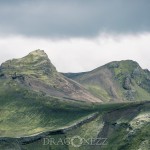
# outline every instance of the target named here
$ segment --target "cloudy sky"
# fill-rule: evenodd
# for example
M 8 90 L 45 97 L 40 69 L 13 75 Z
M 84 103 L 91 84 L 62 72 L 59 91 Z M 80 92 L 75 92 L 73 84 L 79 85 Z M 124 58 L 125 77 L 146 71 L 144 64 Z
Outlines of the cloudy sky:
M 131 59 L 136 61 L 144 68 L 150 69 L 150 4 L 150 0 L 75 0 L 8 0 L 2 1 L 0 0 L 0 63 L 1 63 L 9 59 L 22 57 L 31 51 L 37 49 L 45 50 L 53 64 L 55 65 L 58 71 L 65 72 L 75 72 L 91 70 L 108 62 L 116 60 Z

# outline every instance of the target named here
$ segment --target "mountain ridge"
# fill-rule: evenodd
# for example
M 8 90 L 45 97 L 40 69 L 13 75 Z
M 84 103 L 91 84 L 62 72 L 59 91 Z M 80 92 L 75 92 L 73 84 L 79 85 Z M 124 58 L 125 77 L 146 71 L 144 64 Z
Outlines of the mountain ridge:
M 120 102 L 127 101 L 146 100 L 150 99 L 150 74 L 149 70 L 142 69 L 138 63 L 132 60 L 113 61 L 95 69 L 88 72 L 76 73 L 59 73 L 49 59 L 47 54 L 42 50 L 39 49 L 29 53 L 27 56 L 22 58 L 9 60 L 1 64 L 0 69 L 0 79 L 11 79 L 31 90 L 33 90 L 37 92 L 41 92 L 45 95 L 60 97 L 65 99 L 85 101 L 98 102 Z
M 64 75 L 74 80 L 75 80 L 81 84 L 89 91 L 95 96 L 100 98 L 104 101 L 106 101 L 106 99 L 110 99 L 107 101 L 119 101 L 116 99 L 120 99 L 121 101 L 128 100 L 130 100 L 129 101 L 138 99 L 139 100 L 144 97 L 150 99 L 150 94 L 149 96 L 150 88 L 150 74 L 149 70 L 142 69 L 137 62 L 136 62 L 132 60 L 125 60 L 121 61 L 114 61 L 106 64 L 93 70 L 87 72 L 77 73 L 63 73 L 63 76 Z

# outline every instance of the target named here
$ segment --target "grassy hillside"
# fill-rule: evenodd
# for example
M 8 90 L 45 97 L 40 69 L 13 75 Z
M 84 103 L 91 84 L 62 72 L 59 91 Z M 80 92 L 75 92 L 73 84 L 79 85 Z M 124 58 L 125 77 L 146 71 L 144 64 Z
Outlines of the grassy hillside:
M 1 80 L 0 83 L 2 85 L 6 84 L 7 86 L 0 87 L 0 136 L 4 136 L 8 137 L 15 136 L 15 135 L 20 136 L 32 134 L 47 130 L 51 130 L 68 125 L 87 115 L 92 113 L 85 108 L 90 106 L 84 102 L 62 100 L 58 98 L 54 97 L 45 96 L 42 92 L 40 93 L 35 92 L 31 91 L 26 88 L 22 87 L 14 81 L 2 82 Z
M 17 150 L 21 149 L 32 150 L 45 150 L 49 149 L 54 150 L 91 150 L 89 149 L 98 150 L 100 149 L 105 150 L 109 149 L 114 150 L 126 150 L 130 149 L 135 150 L 140 149 L 149 150 L 149 131 L 150 127 L 149 122 L 150 122 L 149 118 L 150 114 L 150 103 L 126 103 L 122 104 L 106 104 L 94 106 L 91 111 L 91 108 L 86 106 L 86 108 L 79 109 L 78 112 L 74 109 L 70 108 L 70 116 L 63 113 L 66 108 L 65 107 L 58 113 L 62 113 L 60 116 L 55 112 L 54 112 L 47 116 L 47 121 L 49 118 L 53 119 L 53 124 L 51 119 L 49 123 L 57 128 L 57 123 L 59 123 L 59 128 L 64 126 L 65 121 L 65 126 L 70 125 L 81 120 L 87 116 L 94 112 L 99 112 L 99 115 L 97 117 L 90 121 L 75 127 L 65 132 L 60 134 L 60 133 L 49 135 L 39 140 L 32 142 L 27 143 L 22 145 L 14 140 L 4 141 L 0 141 L 0 148 L 4 150 L 7 149 L 13 149 Z M 96 139 L 100 139 L 105 137 L 106 141 L 105 145 L 95 144 L 97 143 Z M 56 143 L 46 144 L 46 142 L 49 138 L 49 140 L 53 139 Z M 51 117 L 51 115 L 57 116 L 57 122 L 55 118 Z M 15 133 L 15 137 L 17 134 L 16 130 L 11 130 Z M 68 139 L 68 144 L 63 143 Z M 94 142 L 90 143 L 90 141 L 92 138 Z M 23 124 L 19 127 L 19 123 L 17 128 L 20 128 Z M 12 123 L 13 121 L 8 120 Z M 48 130 L 51 128 L 46 128 Z M 82 138 L 82 142 L 80 141 Z M 44 143 L 45 140 L 45 145 Z
M 26 87 L 22 86 L 15 81 L 10 79 L 11 80 L 1 80 L 0 85 L 4 85 L 0 89 L 0 103 L 1 101 L 0 110 L 0 137 L 10 137 L 14 138 L 15 137 L 30 136 L 44 132 L 49 131 L 65 128 L 74 124 L 80 121 L 94 113 L 98 112 L 100 114 L 96 118 L 73 129 L 68 131 L 63 134 L 50 135 L 48 138 L 53 138 L 57 140 L 61 139 L 72 138 L 77 135 L 86 138 L 94 137 L 93 138 L 97 137 L 104 127 L 104 122 L 105 114 L 110 113 L 116 110 L 118 111 L 117 114 L 121 114 L 119 116 L 125 119 L 131 116 L 131 118 L 134 116 L 126 114 L 124 117 L 121 113 L 121 111 L 125 110 L 130 108 L 133 112 L 137 109 L 140 112 L 138 107 L 141 103 L 113 103 L 108 104 L 92 103 L 72 100 L 60 99 L 56 97 L 44 96 L 42 92 L 35 92 L 30 90 Z M 76 149 L 71 145 L 43 145 L 43 137 L 42 139 L 28 144 L 21 144 L 16 141 L 12 140 L 8 141 L 6 140 L 0 141 L 0 149 L 13 149 L 18 150 L 16 149 L 37 150 L 56 149 L 71 150 Z M 79 149 L 90 149 L 89 145 L 85 145 L 78 148 Z M 112 117 L 117 115 L 108 115 L 111 117 L 107 119 L 112 119 Z M 145 131 L 141 136 L 145 138 Z M 115 122 L 119 119 L 116 117 Z M 113 138 L 112 134 L 109 136 Z M 149 107 L 147 106 L 147 111 Z
M 150 99 L 150 72 L 147 70 L 143 70 L 136 62 L 130 61 L 113 62 L 89 72 L 73 74 L 65 74 L 67 77 L 57 72 L 56 68 L 51 63 L 44 51 L 38 50 L 32 52 L 28 55 L 20 59 L 15 59 L 7 61 L 1 65 L 0 70 L 0 150 L 83 150 L 98 150 L 100 149 L 105 150 L 109 149 L 114 150 L 149 150 L 149 146 L 150 114 L 150 104 L 148 100 Z M 98 138 L 105 138 L 106 142 L 105 145 L 96 145 Z M 44 140 L 50 140 L 53 139 L 52 143 L 44 144 Z M 99 103 L 103 101 L 108 103 Z M 73 81 L 72 79 L 76 80 L 77 82 Z
M 25 87 L 17 83 L 13 80 L 7 80 L 7 82 L 4 80 L 0 80 L 0 85 L 4 85 L 0 87 L 0 136 L 7 137 L 20 136 L 32 134 L 40 132 L 47 130 L 52 130 L 57 129 L 61 127 L 66 126 L 90 114 L 99 110 L 99 104 L 102 111 L 106 110 L 110 110 L 120 106 L 120 104 L 113 104 L 102 105 L 98 103 L 92 103 L 72 100 L 60 99 L 60 98 L 43 95 L 43 93 L 37 92 L 32 91 Z
M 112 101 L 129 101 L 146 100 L 150 100 L 150 73 L 148 70 L 144 70 L 140 67 L 138 63 L 130 60 L 125 60 L 127 61 L 118 61 L 109 63 L 103 66 L 89 72 L 80 73 L 76 73 L 70 74 L 72 73 L 64 74 L 68 77 L 74 80 L 75 80 L 81 84 L 91 93 L 95 96 L 101 99 L 105 102 Z
M 105 104 L 84 102 L 76 101 L 72 100 L 60 99 L 56 97 L 51 97 L 47 96 L 42 93 L 31 91 L 12 80 L 4 82 L 6 80 L 1 80 L 0 83 L 4 87 L 0 89 L 0 103 L 1 101 L 0 110 L 0 149 L 7 150 L 13 149 L 16 150 L 24 149 L 29 150 L 45 150 L 49 149 L 56 150 L 87 150 L 94 149 L 98 150 L 100 147 L 98 146 L 92 146 L 88 144 L 81 145 L 80 147 L 75 147 L 71 144 L 67 145 L 60 142 L 56 146 L 55 144 L 49 145 L 50 144 L 43 145 L 44 138 L 53 139 L 57 142 L 61 139 L 61 140 L 72 139 L 77 136 L 86 139 L 101 137 L 103 138 L 107 138 L 107 145 L 101 147 L 103 149 L 110 149 L 115 150 L 124 148 L 126 150 L 130 148 L 134 150 L 137 150 L 137 148 L 148 150 L 149 143 L 148 139 L 149 135 L 149 125 L 150 107 L 148 103 L 143 104 L 139 102 L 133 103 L 113 103 Z M 97 111 L 99 114 L 96 118 L 69 130 L 63 133 L 59 134 L 60 133 L 50 135 L 43 138 L 39 140 L 24 144 L 19 143 L 15 140 L 9 139 L 1 140 L 2 137 L 13 137 L 31 136 L 42 132 L 51 131 L 68 127 L 81 121 Z M 77 139 L 74 143 L 78 144 L 79 140 Z

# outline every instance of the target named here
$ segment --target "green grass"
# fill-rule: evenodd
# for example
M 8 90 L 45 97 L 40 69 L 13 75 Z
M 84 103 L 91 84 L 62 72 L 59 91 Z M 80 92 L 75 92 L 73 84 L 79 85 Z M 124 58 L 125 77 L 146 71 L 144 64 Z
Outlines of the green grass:
M 91 85 L 87 84 L 89 85 L 84 85 L 88 91 L 98 98 L 99 98 L 104 101 L 107 102 L 111 99 L 109 95 L 106 90 L 105 90 L 99 86 L 97 85 Z
M 1 84 L 4 84 L 3 88 L 0 88 L 0 136 L 6 136 L 10 137 L 19 136 L 30 135 L 36 133 L 42 132 L 43 131 L 52 130 L 64 127 L 74 123 L 75 122 L 83 118 L 93 112 L 91 111 L 93 110 L 87 110 L 86 105 L 81 102 L 70 102 L 58 99 L 59 98 L 51 97 L 47 97 L 42 95 L 42 93 L 38 93 L 30 91 L 22 87 L 21 87 L 14 82 L 10 81 L 7 83 L 1 81 Z
M 56 97 L 52 97 L 44 96 L 43 93 L 39 93 L 28 90 L 12 80 L 0 80 L 0 96 L 0 137 L 12 137 L 29 136 L 35 134 L 40 133 L 44 131 L 54 130 L 70 126 L 82 120 L 95 112 L 99 112 L 99 116 L 93 120 L 85 124 L 62 135 L 55 135 L 51 136 L 57 139 L 61 138 L 64 139 L 73 137 L 76 135 L 86 138 L 95 138 L 102 129 L 103 127 L 103 117 L 106 113 L 114 110 L 118 110 L 118 114 L 121 114 L 120 111 L 125 110 L 131 107 L 131 108 L 135 109 L 137 104 L 143 103 L 142 102 L 124 103 L 108 103 L 104 104 L 98 103 L 89 103 L 70 100 L 66 100 L 60 99 Z M 149 126 L 145 124 L 144 129 L 136 133 L 132 143 L 128 145 L 124 136 L 128 133 L 126 129 L 121 127 L 116 130 L 110 134 L 109 139 L 109 143 L 108 147 L 102 147 L 105 149 L 112 149 L 114 150 L 119 148 L 126 147 L 133 148 L 134 144 L 137 147 L 143 147 L 142 142 L 143 136 L 145 142 L 148 135 Z M 22 145 L 21 147 L 28 150 L 45 150 L 49 149 L 60 150 L 73 150 L 78 149 L 71 146 L 63 145 L 64 146 L 56 145 L 50 145 L 43 146 L 43 139 L 26 145 Z M 18 143 L 11 141 L 9 143 L 2 141 L 4 142 L 0 142 L 0 149 L 11 149 L 11 147 L 16 147 L 15 150 L 19 149 Z M 129 123 L 133 120 L 128 116 L 124 117 L 126 118 L 122 118 L 121 122 L 125 121 Z M 83 146 L 79 148 L 82 150 L 92 149 L 87 145 Z M 149 106 L 146 105 L 141 113 L 148 112 Z M 120 120 L 113 120 L 115 117 L 110 118 L 111 122 L 116 121 L 120 122 Z M 124 140 L 122 143 L 122 137 Z
M 93 104 L 93 103 L 78 102 L 76 101 L 62 100 L 58 98 L 52 97 L 47 97 L 42 95 L 42 93 L 38 93 L 31 91 L 27 90 L 27 89 L 22 87 L 18 84 L 12 80 L 5 82 L 1 80 L 0 83 L 4 86 L 1 86 L 0 91 L 0 104 L 1 102 L 0 109 L 0 136 L 5 136 L 9 137 L 20 136 L 30 135 L 41 132 L 61 128 L 72 124 L 82 119 L 88 115 L 98 111 L 101 112 L 109 111 L 120 107 L 126 107 L 127 104 L 120 104 L 116 103 L 112 104 L 102 104 L 104 105 L 97 103 Z
M 52 130 L 64 127 L 72 124 L 92 113 L 99 109 L 97 106 L 90 103 L 61 100 L 57 98 L 53 97 L 47 97 L 42 95 L 42 93 L 38 93 L 30 91 L 24 88 L 19 86 L 17 83 L 12 81 L 12 80 L 5 82 L 4 83 L 1 79 L 0 84 L 3 85 L 3 88 L 0 88 L 0 104 L 1 102 L 0 109 L 0 136 L 9 136 L 9 137 L 29 135 L 36 133 L 42 132 L 43 131 Z M 101 110 L 105 109 L 105 105 L 104 107 L 103 105 Z
M 103 147 L 97 146 L 93 146 L 88 144 L 84 141 L 82 145 L 79 147 L 74 147 L 71 142 L 69 145 L 61 144 L 61 142 L 57 145 L 56 146 L 53 142 L 51 145 L 43 145 L 44 141 L 44 139 L 41 140 L 30 144 L 24 145 L 23 148 L 25 148 L 29 150 L 37 150 L 45 150 L 49 149 L 54 150 L 92 150 L 90 149 L 96 150 L 100 150 L 98 149 L 105 150 L 136 150 L 140 148 L 142 149 L 140 150 L 149 150 L 149 142 L 148 140 L 150 135 L 149 134 L 150 125 L 146 122 L 141 126 L 140 126 L 135 127 L 132 122 L 136 122 L 137 118 L 142 118 L 141 115 L 145 114 L 143 113 L 149 114 L 149 105 L 145 104 L 146 105 L 142 106 L 142 110 L 135 116 L 131 118 L 128 114 L 124 114 L 123 117 L 127 118 L 125 119 L 122 118 L 121 123 L 120 120 L 121 116 L 120 117 L 108 118 L 110 122 L 108 122 L 109 124 L 107 140 L 107 145 L 101 146 Z M 103 128 L 104 124 L 103 121 L 103 117 L 107 111 L 105 111 L 100 113 L 98 117 L 91 121 L 85 124 L 67 132 L 67 133 L 60 135 L 60 134 L 48 136 L 47 139 L 54 138 L 56 144 L 61 139 L 63 141 L 67 139 L 71 139 L 77 136 L 85 139 L 86 140 L 93 138 L 93 139 L 96 138 Z M 121 112 L 129 108 L 130 106 L 129 104 L 127 108 L 123 107 L 122 109 L 118 110 L 118 115 L 123 115 L 122 114 Z M 117 127 L 113 127 L 111 124 L 115 122 L 119 123 Z M 132 128 L 130 131 L 126 125 L 130 124 Z M 134 131 L 134 135 L 132 136 L 128 136 L 130 132 L 131 132 Z M 136 109 L 136 107 L 133 107 L 133 113 Z M 79 143 L 78 139 L 77 141 L 73 142 L 77 144 Z M 105 107 L 106 109 L 106 104 Z
M 88 104 L 81 106 L 75 103 L 68 104 L 59 100 L 57 101 L 54 97 L 56 104 L 50 105 L 53 100 L 48 99 L 45 106 L 43 103 L 39 103 L 40 100 L 47 101 L 46 99 L 35 97 L 34 93 L 32 93 L 34 96 L 30 96 L 34 102 L 29 104 L 32 105 L 23 104 L 24 101 L 29 102 L 27 99 L 20 100 L 20 103 L 10 103 L 1 109 L 2 113 L 1 119 L 4 121 L 2 125 L 1 123 L 0 129 L 4 129 L 6 132 L 1 134 L 14 137 L 16 136 L 29 135 L 43 131 L 48 130 L 52 130 L 70 125 L 75 123 L 86 117 L 88 115 L 94 112 L 100 112 L 99 116 L 93 120 L 62 135 L 51 135 L 46 138 L 54 138 L 56 142 L 60 140 L 58 139 L 64 140 L 67 138 L 72 138 L 76 135 L 86 139 L 91 138 L 96 138 L 99 133 L 102 129 L 104 124 L 102 119 L 105 114 L 106 113 L 117 109 L 119 114 L 121 115 L 121 111 L 130 108 L 128 107 L 133 107 L 133 109 L 136 109 L 135 105 L 140 104 L 140 102 L 136 103 L 126 103 L 118 104 L 120 103 L 113 104 L 115 103 L 109 104 L 97 104 L 90 108 Z M 135 150 L 134 146 L 139 147 L 144 145 L 141 145 L 142 139 L 146 140 L 146 137 L 150 135 L 148 135 L 149 127 L 145 125 L 145 129 L 138 132 L 136 132 L 136 139 L 132 139 L 133 141 L 129 145 L 125 138 L 128 133 L 127 129 L 123 127 L 120 127 L 116 130 L 112 131 L 108 138 L 108 145 L 102 147 L 102 150 L 113 149 L 111 150 L 121 149 L 122 147 L 126 148 L 131 148 Z M 71 145 L 61 145 L 60 143 L 57 145 L 51 144 L 53 145 L 43 145 L 45 139 L 41 139 L 41 140 L 25 145 L 20 146 L 27 150 L 48 150 L 46 149 L 55 150 L 89 150 L 94 148 L 86 144 L 78 148 L 76 148 Z M 15 150 L 19 149 L 19 145 L 11 140 L 10 143 L 0 142 L 0 148 L 5 150 L 8 146 L 10 148 L 12 147 L 16 147 Z M 146 105 L 140 113 L 148 112 L 150 106 Z M 129 115 L 125 117 L 127 117 L 124 121 L 122 117 L 122 122 L 125 121 L 130 123 L 131 119 Z M 111 123 L 118 121 L 113 119 Z M 33 103 L 36 101 L 36 104 Z

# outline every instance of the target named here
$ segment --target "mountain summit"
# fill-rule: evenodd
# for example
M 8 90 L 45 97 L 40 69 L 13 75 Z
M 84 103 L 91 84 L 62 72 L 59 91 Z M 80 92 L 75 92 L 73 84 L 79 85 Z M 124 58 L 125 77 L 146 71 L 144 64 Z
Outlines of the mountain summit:
M 42 50 L 36 50 L 30 53 L 26 56 L 22 58 L 18 59 L 14 59 L 6 61 L 6 62 L 1 65 L 1 69 L 9 74 L 14 73 L 33 75 L 33 74 L 42 75 L 50 75 L 57 71 L 56 70 L 52 63 L 50 61 L 46 53 Z

